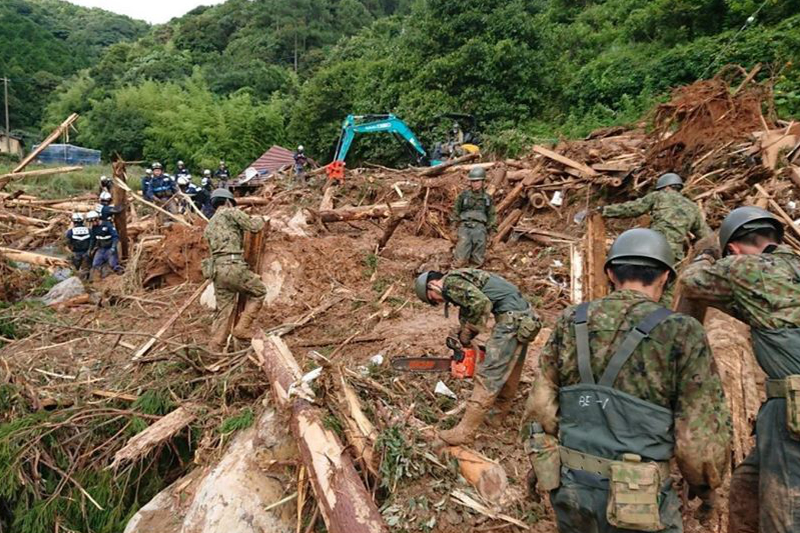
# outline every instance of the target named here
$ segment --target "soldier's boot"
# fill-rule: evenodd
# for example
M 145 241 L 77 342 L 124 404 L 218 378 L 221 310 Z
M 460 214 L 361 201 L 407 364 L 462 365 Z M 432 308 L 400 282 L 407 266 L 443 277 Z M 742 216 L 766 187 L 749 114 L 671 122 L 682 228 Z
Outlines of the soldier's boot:
M 494 428 L 498 428 L 502 427 L 512 408 L 514 399 L 519 385 L 525 360 L 521 360 L 516 363 L 508 379 L 499 392 L 497 399 L 491 412 L 487 419 L 487 425 Z
M 232 332 L 235 337 L 242 339 L 248 339 L 253 337 L 252 327 L 253 323 L 262 307 L 263 303 L 263 299 L 250 297 L 248 300 L 244 310 Z
M 476 381 L 472 395 L 468 401 L 465 413 L 458 425 L 451 429 L 438 432 L 439 439 L 445 443 L 452 446 L 466 444 L 473 441 L 478 428 L 481 424 L 491 408 L 497 394 L 490 393 L 481 383 Z
M 209 350 L 216 353 L 221 353 L 224 349 L 227 343 L 228 331 L 228 320 L 220 320 L 219 323 L 214 324 L 215 329 L 209 342 Z

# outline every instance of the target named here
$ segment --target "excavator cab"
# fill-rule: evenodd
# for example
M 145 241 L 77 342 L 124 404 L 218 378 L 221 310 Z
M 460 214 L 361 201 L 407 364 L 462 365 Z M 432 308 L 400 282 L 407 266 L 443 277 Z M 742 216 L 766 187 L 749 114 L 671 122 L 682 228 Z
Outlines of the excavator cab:
M 474 115 L 458 113 L 444 113 L 433 118 L 434 126 L 439 126 L 439 131 L 443 122 L 450 125 L 445 140 L 435 143 L 433 150 L 433 157 L 440 160 L 453 159 L 467 154 L 480 152 L 479 146 L 480 142 L 477 130 L 477 121 Z

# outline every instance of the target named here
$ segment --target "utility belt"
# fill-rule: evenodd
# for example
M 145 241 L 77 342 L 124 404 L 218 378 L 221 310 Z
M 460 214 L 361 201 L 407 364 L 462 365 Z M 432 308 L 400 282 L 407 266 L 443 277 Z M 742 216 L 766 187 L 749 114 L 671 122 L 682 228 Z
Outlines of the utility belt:
M 778 399 L 784 399 L 786 402 L 786 422 L 787 428 L 792 438 L 796 440 L 800 440 L 800 375 L 792 375 L 782 379 L 767 379 L 766 386 L 767 400 Z
M 243 254 L 241 253 L 227 253 L 223 254 L 215 254 L 208 258 L 201 260 L 201 272 L 205 279 L 213 279 L 216 272 L 216 266 L 219 264 L 244 263 Z
M 670 475 L 670 467 L 669 462 L 642 462 L 640 456 L 633 454 L 624 454 L 624 456 L 631 456 L 631 460 L 617 461 L 577 451 L 563 446 L 559 446 L 559 454 L 562 466 L 575 470 L 585 471 L 606 478 L 611 478 L 613 466 L 620 463 L 638 463 L 644 465 L 656 465 L 662 481 L 668 479 Z
M 463 220 L 459 223 L 471 229 L 474 228 L 481 226 L 486 226 L 486 222 L 474 220 Z
M 533 315 L 530 309 L 523 311 L 509 311 L 495 315 L 495 320 L 496 324 L 505 324 L 518 327 L 516 335 L 519 342 L 526 344 L 532 341 L 541 329 L 541 322 Z

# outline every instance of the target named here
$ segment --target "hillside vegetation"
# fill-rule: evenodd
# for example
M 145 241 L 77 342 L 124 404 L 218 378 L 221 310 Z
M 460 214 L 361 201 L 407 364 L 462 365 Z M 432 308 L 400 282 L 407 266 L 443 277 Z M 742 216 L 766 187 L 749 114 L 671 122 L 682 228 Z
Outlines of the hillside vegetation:
M 313 157 L 324 162 L 330 160 L 342 118 L 349 113 L 393 112 L 405 119 L 428 145 L 443 133 L 433 119 L 442 112 L 473 113 L 478 119 L 489 149 L 499 153 L 515 153 L 534 137 L 580 136 L 597 127 L 632 122 L 676 86 L 714 75 L 724 64 L 765 65 L 759 76 L 775 78 L 776 102 L 783 117 L 800 114 L 800 74 L 793 63 L 800 45 L 800 0 L 454 0 L 446 2 L 399 0 L 229 0 L 222 5 L 198 9 L 153 30 L 136 42 L 121 42 L 108 48 L 97 63 L 66 81 L 52 95 L 41 127 L 48 130 L 72 110 L 83 114 L 78 142 L 103 150 L 106 157 L 117 151 L 128 159 L 184 159 L 194 166 L 209 166 L 223 156 L 239 169 L 272 143 L 305 144 Z M 372 158 L 381 162 L 402 163 L 402 150 L 386 139 L 366 138 L 357 141 L 352 159 Z

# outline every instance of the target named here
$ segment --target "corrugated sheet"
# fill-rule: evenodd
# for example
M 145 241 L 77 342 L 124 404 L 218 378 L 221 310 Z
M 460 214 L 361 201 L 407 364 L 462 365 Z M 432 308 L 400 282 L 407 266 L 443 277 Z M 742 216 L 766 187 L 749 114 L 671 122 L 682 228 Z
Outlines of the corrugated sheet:
M 262 182 L 268 175 L 276 172 L 285 167 L 290 168 L 294 162 L 294 152 L 280 146 L 274 145 L 247 167 L 255 168 L 259 172 L 259 176 L 252 179 L 247 185 L 256 185 Z M 236 181 L 232 186 L 238 185 L 245 177 L 244 169 L 237 177 Z M 309 157 L 309 163 L 313 165 L 315 163 Z

